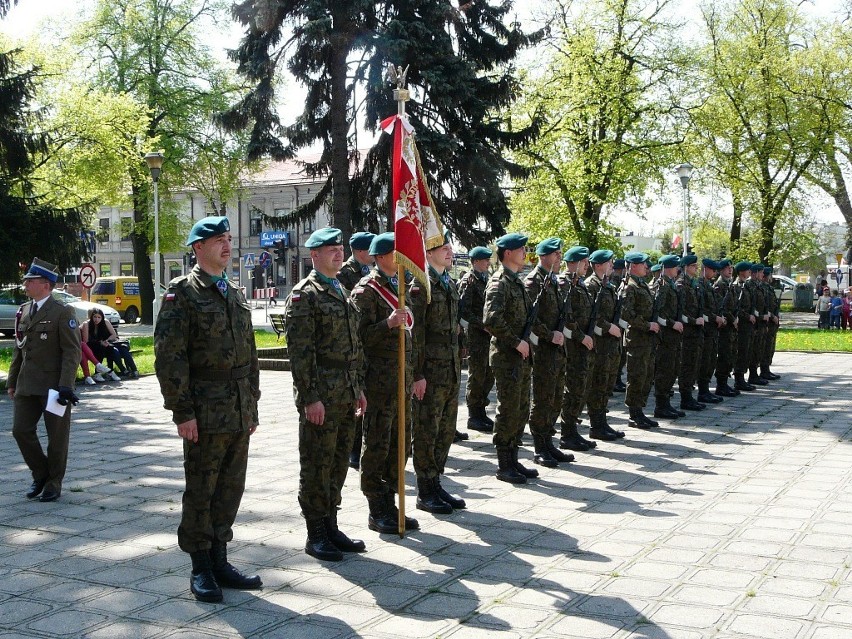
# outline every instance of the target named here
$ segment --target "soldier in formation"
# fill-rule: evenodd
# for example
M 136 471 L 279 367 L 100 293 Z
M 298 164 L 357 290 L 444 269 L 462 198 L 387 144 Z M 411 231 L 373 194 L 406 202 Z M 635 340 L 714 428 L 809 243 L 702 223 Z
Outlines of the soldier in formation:
M 347 290 L 336 277 L 343 262 L 342 232 L 334 227 L 314 231 L 305 244 L 310 251 L 313 268 L 307 277 L 294 286 L 286 302 L 285 329 L 293 379 L 295 401 L 299 414 L 299 451 L 300 461 L 299 502 L 307 529 L 306 553 L 321 560 L 340 561 L 344 552 L 361 552 L 365 550 L 364 541 L 351 539 L 337 527 L 337 514 L 355 432 L 355 420 L 364 414 L 367 404 L 364 390 L 365 359 L 358 327 L 358 312 Z
M 655 306 L 655 319 L 660 328 L 658 334 L 655 356 L 654 377 L 655 404 L 654 417 L 669 419 L 676 419 L 685 415 L 683 411 L 675 409 L 670 402 L 674 385 L 681 367 L 681 354 L 684 326 L 683 291 L 678 288 L 676 278 L 681 259 L 675 255 L 666 255 L 660 258 L 661 276 L 654 282 Z M 658 427 L 656 420 L 646 419 L 630 425 L 640 428 Z

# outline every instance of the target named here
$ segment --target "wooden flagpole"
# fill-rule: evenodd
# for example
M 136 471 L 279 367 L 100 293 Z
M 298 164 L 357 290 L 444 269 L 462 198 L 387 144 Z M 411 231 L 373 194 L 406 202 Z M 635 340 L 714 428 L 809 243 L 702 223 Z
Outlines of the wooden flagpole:
M 407 447 L 406 408 L 407 395 L 406 390 L 406 367 L 405 354 L 406 320 L 399 325 L 398 344 L 398 428 L 397 447 L 398 481 L 397 491 L 399 503 L 398 529 L 399 537 L 404 539 L 405 531 L 405 475 L 406 457 L 405 452 Z M 397 86 L 394 90 L 393 95 L 398 105 L 398 115 L 401 119 L 405 114 L 405 103 L 410 99 L 410 92 L 404 87 L 406 72 L 399 72 L 397 76 Z M 405 310 L 406 288 L 405 271 L 402 264 L 398 264 L 397 268 L 399 309 Z M 398 122 L 396 126 L 401 127 L 402 123 Z

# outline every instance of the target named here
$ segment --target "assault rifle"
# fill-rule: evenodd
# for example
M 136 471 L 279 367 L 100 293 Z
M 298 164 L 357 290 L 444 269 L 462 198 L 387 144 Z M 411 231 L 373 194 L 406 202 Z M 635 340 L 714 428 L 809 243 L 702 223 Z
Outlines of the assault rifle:
M 594 335 L 602 335 L 601 330 L 596 325 L 597 318 L 599 311 L 601 300 L 601 294 L 608 281 L 608 276 L 604 276 L 604 278 L 601 282 L 601 285 L 596 295 L 593 305 L 589 321 L 586 330 L 586 335 L 590 337 L 594 338 Z
M 620 327 L 622 331 L 626 330 L 628 326 L 627 322 L 623 321 L 621 318 L 621 314 L 623 299 L 620 288 L 616 294 L 616 302 L 614 310 L 613 317 L 611 323 L 616 325 Z
M 532 305 L 527 314 L 526 320 L 523 329 L 519 338 L 522 341 L 528 341 L 534 346 L 538 344 L 538 338 L 532 332 L 532 328 L 537 318 L 541 299 L 552 279 L 552 274 L 553 268 L 551 267 L 545 280 Z M 516 364 L 512 370 L 511 375 L 512 381 L 517 381 L 518 377 L 518 368 Z
M 571 300 L 571 296 L 573 289 L 573 279 L 569 277 L 567 280 L 569 284 L 568 290 L 564 300 L 560 307 L 560 310 L 554 330 L 558 332 L 561 332 L 566 339 L 571 339 L 572 335 L 572 331 L 566 328 L 565 326 L 569 312 L 572 313 Z

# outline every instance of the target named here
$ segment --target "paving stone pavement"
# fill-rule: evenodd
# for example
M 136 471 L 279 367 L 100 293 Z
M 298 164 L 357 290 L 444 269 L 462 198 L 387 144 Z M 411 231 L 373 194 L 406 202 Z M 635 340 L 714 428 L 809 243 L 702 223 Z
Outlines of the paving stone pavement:
M 496 461 L 488 436 L 478 433 L 452 449 L 445 486 L 467 499 L 468 510 L 441 517 L 412 510 L 423 528 L 401 540 L 368 531 L 366 504 L 351 473 L 339 517 L 342 529 L 367 541 L 368 551 L 337 564 L 323 564 L 304 554 L 305 533 L 297 504 L 297 428 L 289 372 L 262 372 L 261 427 L 253 438 L 247 489 L 228 554 L 237 566 L 260 573 L 266 585 L 260 592 L 226 591 L 223 605 L 197 603 L 188 592 L 189 559 L 175 544 L 182 485 L 181 446 L 163 408 L 155 377 L 108 386 L 78 388 L 82 401 L 75 410 L 68 472 L 60 501 L 48 505 L 22 498 L 30 480 L 11 435 L 11 401 L 0 399 L 0 415 L 7 427 L 0 437 L 0 637 L 89 638 L 323 637 L 431 638 L 730 639 L 746 637 L 777 639 L 852 639 L 852 355 L 787 353 L 776 356 L 781 382 L 650 432 L 631 430 L 621 443 L 604 443 L 566 468 L 541 470 L 541 479 L 519 488 L 494 479 Z M 624 428 L 627 417 L 618 397 L 609 404 L 612 424 Z

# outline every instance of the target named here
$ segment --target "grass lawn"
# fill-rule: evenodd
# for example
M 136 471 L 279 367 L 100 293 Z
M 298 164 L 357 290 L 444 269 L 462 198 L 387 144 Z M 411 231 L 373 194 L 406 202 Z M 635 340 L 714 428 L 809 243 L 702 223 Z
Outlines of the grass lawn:
M 781 329 L 778 333 L 776 351 L 805 351 L 818 352 L 823 351 L 852 352 L 852 331 L 809 329 Z
M 131 350 L 140 352 L 132 354 L 140 374 L 150 374 L 154 372 L 153 337 L 130 337 Z M 255 330 L 255 336 L 257 348 L 266 348 L 284 345 L 284 340 L 277 341 L 274 333 L 263 330 Z M 0 370 L 8 371 L 11 363 L 13 347 L 0 349 Z M 78 379 L 82 381 L 82 372 L 78 367 Z

